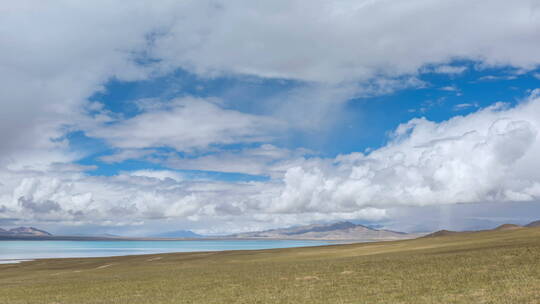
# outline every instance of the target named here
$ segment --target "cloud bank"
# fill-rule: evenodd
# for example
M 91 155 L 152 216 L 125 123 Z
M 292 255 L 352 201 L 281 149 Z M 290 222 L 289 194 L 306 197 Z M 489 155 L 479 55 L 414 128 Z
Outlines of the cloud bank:
M 398 89 L 425 86 L 417 77 L 425 72 L 455 75 L 465 72 L 465 68 L 450 64 L 456 60 L 473 60 L 477 69 L 502 65 L 525 73 L 540 65 L 540 5 L 535 0 L 445 1 L 439 0 L 385 1 L 284 1 L 253 2 L 239 1 L 136 1 L 129 4 L 108 1 L 72 2 L 27 1 L 5 3 L 0 12 L 0 219 L 13 221 L 60 222 L 69 224 L 132 225 L 155 219 L 215 220 L 232 229 L 343 218 L 383 219 L 391 206 L 538 200 L 540 190 L 538 134 L 540 103 L 537 93 L 514 108 L 500 104 L 439 123 L 417 118 L 396 128 L 390 144 L 371 152 L 340 155 L 334 159 L 315 157 L 316 153 L 280 148 L 274 140 L 289 130 L 317 130 L 321 135 L 341 113 L 339 107 L 351 98 L 388 93 Z M 202 78 L 231 77 L 277 78 L 297 81 L 298 89 L 267 102 L 267 112 L 254 114 L 235 110 L 218 98 L 196 98 L 185 96 L 149 104 L 134 100 L 140 111 L 131 118 L 109 111 L 89 99 L 112 79 L 121 82 L 154 79 L 180 69 Z M 183 158 L 169 156 L 163 163 L 170 169 L 197 169 L 268 175 L 269 182 L 221 182 L 205 180 L 185 180 L 176 172 L 127 172 L 114 176 L 91 176 L 73 162 L 85 156 L 85 151 L 72 151 L 67 133 L 78 130 L 117 149 L 118 153 L 101 157 L 104 162 L 113 163 L 128 159 L 151 157 L 155 150 L 164 147 L 179 152 L 200 154 Z M 218 150 L 224 145 L 250 145 L 236 150 Z
M 160 171 L 141 171 L 110 177 L 88 177 L 76 168 L 53 172 L 4 172 L 1 179 L 3 184 L 0 202 L 1 216 L 5 218 L 32 218 L 37 221 L 62 221 L 67 223 L 132 224 L 154 219 L 187 219 L 194 221 L 209 219 L 228 224 L 241 220 L 244 225 L 236 229 L 344 218 L 378 220 L 387 218 L 387 209 L 399 206 L 416 206 L 467 203 L 537 201 L 540 197 L 540 166 L 536 158 L 540 151 L 539 128 L 540 98 L 534 93 L 529 99 L 514 107 L 498 104 L 466 116 L 458 116 L 438 124 L 419 117 L 401 125 L 393 132 L 393 139 L 388 145 L 367 154 L 355 153 L 339 156 L 334 159 L 305 158 L 293 163 L 279 176 L 270 181 L 256 182 L 220 182 L 204 180 L 184 180 L 177 174 Z M 117 221 L 118 216 L 126 217 L 126 222 Z M 258 151 L 271 151 L 273 147 L 266 147 Z
M 325 170 L 318 167 L 313 168 L 297 167 L 289 169 L 285 175 L 285 188 L 278 198 L 274 199 L 273 207 L 283 212 L 300 212 L 308 210 L 326 210 L 329 206 L 343 210 L 355 210 L 362 208 L 376 206 L 450 204 L 480 202 L 525 201 L 539 200 L 540 176 L 537 172 L 540 167 L 536 159 L 540 152 L 540 143 L 538 139 L 540 100 L 535 93 L 531 99 L 514 108 L 505 108 L 505 104 L 497 104 L 467 116 L 458 116 L 444 122 L 436 123 L 423 119 L 414 119 L 405 124 L 400 125 L 394 133 L 394 139 L 387 145 L 368 154 L 356 153 L 338 156 L 332 165 Z

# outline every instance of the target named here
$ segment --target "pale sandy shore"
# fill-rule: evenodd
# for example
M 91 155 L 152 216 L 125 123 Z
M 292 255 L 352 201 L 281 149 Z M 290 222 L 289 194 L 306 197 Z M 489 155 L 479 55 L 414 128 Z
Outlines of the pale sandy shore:
M 0 264 L 15 264 L 23 262 L 32 261 L 34 261 L 31 259 L 0 259 Z

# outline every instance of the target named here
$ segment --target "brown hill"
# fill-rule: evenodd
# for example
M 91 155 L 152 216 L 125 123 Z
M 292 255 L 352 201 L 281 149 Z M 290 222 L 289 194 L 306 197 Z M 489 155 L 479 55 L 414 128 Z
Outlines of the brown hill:
M 443 229 L 424 236 L 425 237 L 436 237 L 454 235 L 464 233 L 476 232 L 474 231 L 460 231 L 462 232 L 446 230 Z M 503 224 L 491 230 L 495 231 L 499 231 L 514 230 L 524 228 L 524 227 L 519 225 L 513 224 Z M 538 221 L 537 225 L 540 226 L 540 221 Z M 479 230 L 482 231 L 490 231 L 489 229 L 487 230 Z M 527 227 L 535 227 L 533 226 L 524 226 Z M 534 222 L 530 224 L 537 223 L 535 222 Z
M 522 226 L 514 224 L 503 224 L 492 230 L 502 231 L 509 230 L 513 230 L 523 228 Z
M 463 232 L 452 231 L 443 229 L 426 235 L 423 237 L 437 237 L 444 236 L 455 235 Z

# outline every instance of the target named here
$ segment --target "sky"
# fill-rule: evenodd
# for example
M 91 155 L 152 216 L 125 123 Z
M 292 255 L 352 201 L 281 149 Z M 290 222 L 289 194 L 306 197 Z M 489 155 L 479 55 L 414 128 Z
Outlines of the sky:
M 136 237 L 183 229 L 212 235 L 345 220 L 377 227 L 413 232 L 447 229 L 486 229 L 507 222 L 523 224 L 540 218 L 540 2 L 536 0 L 444 1 L 440 0 L 236 1 L 203 0 L 163 1 L 38 1 L 20 0 L 0 6 L 0 227 L 35 226 L 59 234 L 116 234 Z

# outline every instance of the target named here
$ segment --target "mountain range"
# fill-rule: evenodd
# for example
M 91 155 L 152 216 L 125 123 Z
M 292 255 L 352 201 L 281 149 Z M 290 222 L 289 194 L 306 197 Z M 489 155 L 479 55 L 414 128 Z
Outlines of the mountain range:
M 53 235 L 48 232 L 32 227 L 16 227 L 18 228 L 14 228 L 7 230 L 0 228 L 0 236 L 51 236 Z
M 270 230 L 254 232 L 241 233 L 228 236 L 230 238 L 270 239 L 312 240 L 351 240 L 372 241 L 395 240 L 415 238 L 421 235 L 417 234 L 410 234 L 388 230 L 380 230 L 357 224 L 346 221 L 328 224 L 317 224 Z
M 128 238 L 111 235 L 69 236 L 54 236 L 49 232 L 32 227 L 18 227 L 7 230 L 0 228 L 0 238 L 9 239 L 72 239 L 76 240 L 93 239 L 97 240 L 104 239 L 154 239 L 158 238 L 177 239 L 198 239 L 202 238 L 227 239 L 267 239 L 300 240 L 336 240 L 359 241 L 377 241 L 396 240 L 416 238 L 422 236 L 429 237 L 444 236 L 470 232 L 472 231 L 457 231 L 441 230 L 428 234 L 407 233 L 381 229 L 377 229 L 362 225 L 346 221 L 326 224 L 317 224 L 298 226 L 260 231 L 240 233 L 216 237 L 201 235 L 188 230 L 184 230 L 172 231 L 153 235 L 148 238 Z M 523 226 L 512 224 L 503 224 L 491 230 L 509 230 L 540 226 L 540 219 Z
M 479 230 L 482 231 L 503 231 L 521 229 L 526 228 L 539 227 L 540 225 L 540 220 L 538 220 L 522 226 L 515 224 L 503 224 L 496 227 L 496 228 L 484 230 Z M 476 232 L 478 231 L 456 231 L 444 230 L 444 229 L 425 235 L 423 236 L 426 237 L 436 237 L 453 235 L 465 233 Z
M 539 227 L 540 225 L 540 220 L 536 220 L 538 221 L 534 221 L 524 226 L 527 227 Z
M 205 236 L 193 232 L 189 230 L 178 230 L 176 231 L 172 231 L 153 235 L 150 237 L 163 238 L 204 238 Z

